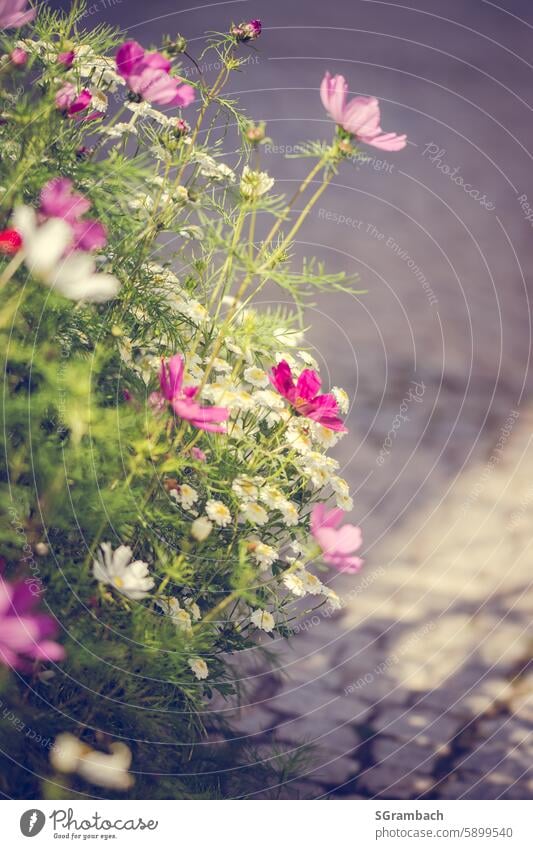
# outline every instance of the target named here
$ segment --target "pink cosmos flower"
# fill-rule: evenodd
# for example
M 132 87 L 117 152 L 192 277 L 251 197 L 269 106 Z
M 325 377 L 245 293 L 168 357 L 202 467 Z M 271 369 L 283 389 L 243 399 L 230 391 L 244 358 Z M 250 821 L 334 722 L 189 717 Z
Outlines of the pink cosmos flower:
M 206 431 L 215 432 L 226 432 L 225 425 L 221 424 L 229 418 L 229 409 L 222 407 L 203 407 L 194 400 L 198 392 L 198 387 L 183 387 L 184 361 L 180 354 L 175 354 L 169 359 L 168 363 L 162 358 L 159 376 L 160 392 L 151 393 L 150 400 L 151 404 L 158 410 L 163 408 L 165 401 L 169 402 L 177 416 L 190 422 L 193 426 Z
M 75 222 L 90 209 L 91 203 L 87 198 L 73 190 L 73 184 L 70 179 L 58 177 L 51 180 L 42 188 L 40 196 L 40 212 L 47 217 L 56 217 L 61 218 L 71 223 Z
M 70 250 L 77 250 L 90 251 L 104 247 L 107 242 L 107 234 L 104 226 L 98 220 L 81 218 L 89 209 L 91 205 L 89 200 L 79 193 L 74 191 L 72 181 L 67 178 L 56 178 L 49 181 L 41 191 L 39 212 L 47 218 L 60 218 L 70 223 L 73 233 L 73 243 Z
M 194 101 L 195 97 L 194 88 L 189 85 L 182 84 L 179 78 L 170 76 L 171 62 L 161 54 L 157 52 L 147 53 L 137 41 L 128 41 L 121 45 L 116 54 L 117 71 L 126 81 L 131 91 L 152 103 L 162 105 L 186 107 Z
M 66 83 L 62 88 L 57 91 L 55 98 L 55 104 L 58 109 L 65 113 L 70 117 L 85 121 L 92 120 L 102 117 L 103 113 L 97 110 L 82 115 L 89 107 L 93 99 L 92 93 L 87 89 L 83 89 L 78 93 L 76 87 L 71 83 Z
M 339 416 L 338 403 L 332 394 L 317 394 L 321 386 L 321 381 L 316 371 L 309 369 L 303 370 L 295 385 L 290 365 L 284 360 L 272 369 L 269 377 L 272 384 L 282 396 L 286 398 L 298 414 L 311 419 L 325 427 L 338 432 L 348 432 Z
M 341 572 L 354 573 L 358 572 L 363 564 L 363 559 L 352 555 L 361 547 L 362 537 L 361 529 L 351 524 L 346 524 L 339 528 L 344 512 L 340 509 L 327 510 L 326 506 L 321 503 L 314 506 L 311 516 L 311 533 L 321 549 L 324 562 Z
M 36 9 L 27 9 L 27 0 L 0 0 L 0 30 L 10 28 L 19 28 L 34 19 L 36 13 Z
M 394 133 L 383 133 L 380 124 L 380 114 L 379 101 L 374 97 L 356 97 L 346 103 L 348 86 L 343 75 L 332 76 L 327 71 L 321 83 L 320 91 L 322 103 L 332 119 L 347 132 L 353 135 L 360 141 L 386 151 L 399 151 L 406 146 L 406 135 L 398 135 Z
M 52 617 L 34 611 L 33 609 L 38 603 L 38 595 L 35 591 L 35 581 L 30 585 L 23 581 L 13 584 L 7 583 L 0 574 L 0 663 L 24 671 L 31 671 L 34 660 L 57 661 L 64 659 L 65 652 L 62 646 L 51 639 L 57 632 L 57 624 Z

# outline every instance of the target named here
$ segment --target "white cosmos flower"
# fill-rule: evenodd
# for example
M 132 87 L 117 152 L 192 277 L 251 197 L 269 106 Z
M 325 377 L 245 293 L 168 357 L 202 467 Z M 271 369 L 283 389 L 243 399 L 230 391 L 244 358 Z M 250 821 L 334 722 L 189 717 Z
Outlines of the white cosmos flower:
M 268 521 L 268 515 L 265 509 L 261 505 L 254 501 L 250 501 L 241 505 L 241 516 L 247 521 L 253 524 L 260 525 L 265 525 Z
M 224 527 L 231 523 L 231 514 L 226 505 L 219 501 L 215 500 L 209 500 L 206 505 L 206 512 L 209 519 L 217 525 L 221 527 Z
M 13 216 L 14 227 L 21 234 L 23 242 L 24 261 L 30 272 L 65 297 L 74 300 L 84 300 L 94 302 L 104 302 L 116 296 L 121 285 L 114 275 L 104 273 L 97 273 L 94 259 L 89 253 L 78 251 L 62 256 L 73 241 L 73 232 L 69 224 L 61 218 L 51 218 L 39 225 L 35 211 L 32 207 L 22 206 L 16 209 Z
M 101 543 L 101 551 L 93 560 L 93 575 L 101 583 L 111 585 L 124 595 L 133 600 L 139 600 L 145 598 L 154 585 L 154 580 L 148 573 L 148 564 L 139 560 L 132 562 L 132 550 L 129 546 L 121 545 L 113 552 L 112 548 L 110 543 Z
M 130 748 L 123 742 L 113 742 L 109 747 L 111 754 L 99 752 L 69 733 L 61 733 L 56 738 L 50 753 L 50 760 L 53 767 L 57 770 L 64 773 L 76 773 L 87 781 L 102 787 L 119 790 L 127 790 L 133 785 L 134 779 L 128 772 L 132 758 Z
M 208 667 L 204 659 L 197 657 L 188 659 L 188 664 L 196 678 L 199 680 L 207 679 L 209 672 Z
M 187 484 L 180 484 L 177 488 L 170 491 L 170 496 L 186 510 L 193 506 L 198 500 L 199 496 L 196 490 Z
M 258 609 L 251 614 L 251 622 L 258 628 L 268 633 L 272 631 L 275 626 L 275 622 L 274 618 L 270 612 Z

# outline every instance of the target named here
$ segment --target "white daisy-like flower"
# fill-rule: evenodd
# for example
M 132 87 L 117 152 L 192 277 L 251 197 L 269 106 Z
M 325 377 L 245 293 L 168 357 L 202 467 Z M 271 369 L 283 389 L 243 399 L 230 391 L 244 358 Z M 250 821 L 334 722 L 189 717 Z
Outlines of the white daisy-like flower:
M 160 598 L 156 600 L 157 605 L 162 609 L 165 614 L 171 618 L 174 624 L 179 628 L 186 631 L 190 631 L 192 626 L 191 619 L 191 615 L 185 610 L 181 608 L 178 599 L 172 597 L 167 598 Z
M 300 569 L 296 574 L 302 581 L 306 592 L 312 595 L 317 595 L 323 593 L 324 588 L 320 580 L 316 576 L 304 569 Z
M 250 366 L 244 370 L 244 379 L 252 385 L 258 388 L 266 388 L 269 384 L 269 377 L 265 371 L 255 366 Z
M 339 387 L 334 386 L 331 391 L 335 398 L 338 404 L 340 412 L 344 414 L 348 413 L 349 405 L 349 397 L 345 390 Z
M 259 609 L 256 609 L 251 616 L 251 622 L 258 628 L 268 633 L 269 633 L 275 628 L 275 622 L 274 618 L 270 612 Z
M 224 503 L 216 500 L 209 500 L 206 505 L 206 512 L 209 519 L 217 525 L 221 527 L 224 527 L 231 523 L 232 519 L 231 514 L 229 510 Z
M 298 597 L 303 597 L 306 595 L 306 591 L 304 582 L 298 574 L 293 573 L 289 573 L 283 576 L 282 581 L 288 590 L 294 595 Z
M 268 521 L 268 515 L 266 510 L 259 503 L 252 501 L 241 504 L 241 516 L 247 521 L 256 525 L 265 525 Z
M 224 341 L 224 344 L 227 350 L 235 354 L 240 357 L 244 357 L 244 352 L 241 346 L 240 346 L 231 339 L 226 338 Z
M 189 612 L 194 622 L 195 621 L 199 621 L 201 618 L 201 611 L 197 603 L 191 598 L 187 596 L 183 602 L 185 606 Z
M 198 151 L 195 155 L 195 160 L 201 165 L 200 170 L 201 175 L 210 179 L 217 180 L 226 180 L 233 183 L 236 179 L 234 172 L 226 165 L 218 161 L 203 151 Z
M 308 366 L 318 371 L 318 364 L 316 360 L 308 351 L 302 350 L 298 352 L 298 357 Z
M 231 364 L 224 360 L 218 357 L 214 357 L 212 364 L 213 370 L 219 373 L 223 373 L 228 374 L 232 372 L 232 368 Z M 206 364 L 210 362 L 211 357 L 206 357 L 204 361 Z
M 353 499 L 350 495 L 346 495 L 342 493 L 335 493 L 336 505 L 339 508 L 349 513 L 353 508 L 354 504 Z
M 271 566 L 277 559 L 279 555 L 277 550 L 268 544 L 262 542 L 256 538 L 250 538 L 248 542 L 248 548 L 253 558 L 255 559 L 261 570 L 265 570 Z
M 95 558 L 93 562 L 93 575 L 101 583 L 111 585 L 124 595 L 133 600 L 139 600 L 148 596 L 155 583 L 153 578 L 148 573 L 148 564 L 139 560 L 132 562 L 132 550 L 129 546 L 121 545 L 113 552 L 111 543 L 101 543 L 101 551 Z
M 328 449 L 334 446 L 344 434 L 341 432 L 336 432 L 316 422 L 311 422 L 311 431 L 314 439 L 324 448 Z
M 195 489 L 187 484 L 180 484 L 177 488 L 170 491 L 170 496 L 186 510 L 190 509 L 199 499 L 199 495 Z
M 240 183 L 240 191 L 242 196 L 248 200 L 255 200 L 268 192 L 274 184 L 274 179 L 269 176 L 267 172 L 255 171 L 246 166 L 244 166 Z
M 232 483 L 232 490 L 243 502 L 250 501 L 256 501 L 258 496 L 258 487 L 255 481 L 246 476 L 237 476 Z
M 183 302 L 182 309 L 183 314 L 192 320 L 197 325 L 204 323 L 209 319 L 209 314 L 206 308 L 196 300 L 192 299 Z
M 199 680 L 203 680 L 207 678 L 209 673 L 207 664 L 204 659 L 197 657 L 188 659 L 188 664 L 196 678 Z
M 330 609 L 335 611 L 340 609 L 343 607 L 343 603 L 341 599 L 337 593 L 329 587 L 323 586 L 322 590 L 322 594 L 327 600 L 328 605 Z
M 272 509 L 280 509 L 280 505 L 286 502 L 285 496 L 280 489 L 272 485 L 266 485 L 261 488 L 259 495 L 260 500 L 268 507 Z
M 307 425 L 302 425 L 298 420 L 292 419 L 285 432 L 285 439 L 290 448 L 301 453 L 311 452 L 313 445 L 312 440 L 309 434 Z
M 299 514 L 298 507 L 295 503 L 285 499 L 282 503 L 280 503 L 278 508 L 282 514 L 284 521 L 287 526 L 293 526 L 298 524 L 299 518 Z
M 120 122 L 111 126 L 102 125 L 99 129 L 99 132 L 109 138 L 121 139 L 125 133 L 130 133 L 136 136 L 138 132 L 136 127 L 125 122 Z
M 200 542 L 205 541 L 213 529 L 213 524 L 205 517 L 201 516 L 192 522 L 191 529 L 191 534 L 196 541 Z
M 254 399 L 257 404 L 270 410 L 279 411 L 285 408 L 284 402 L 280 395 L 269 389 L 265 389 L 254 393 Z

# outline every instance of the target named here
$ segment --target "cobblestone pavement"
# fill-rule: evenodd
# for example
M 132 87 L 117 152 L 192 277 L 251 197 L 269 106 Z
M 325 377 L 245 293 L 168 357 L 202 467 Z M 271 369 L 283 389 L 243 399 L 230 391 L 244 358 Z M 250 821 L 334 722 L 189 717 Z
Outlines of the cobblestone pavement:
M 258 744 L 274 736 L 290 748 L 303 739 L 316 745 L 315 764 L 303 773 L 295 791 L 307 796 L 409 798 L 530 798 L 533 794 L 531 767 L 533 751 L 533 671 L 528 668 L 532 642 L 530 580 L 533 510 L 533 412 L 511 420 L 488 454 L 485 463 L 465 473 L 449 498 L 438 502 L 428 522 L 414 514 L 399 534 L 392 534 L 374 550 L 366 572 L 353 581 L 337 582 L 346 605 L 333 619 L 315 615 L 304 618 L 301 631 L 284 651 L 282 665 L 287 681 L 276 673 L 257 679 L 247 706 L 238 717 L 239 728 Z

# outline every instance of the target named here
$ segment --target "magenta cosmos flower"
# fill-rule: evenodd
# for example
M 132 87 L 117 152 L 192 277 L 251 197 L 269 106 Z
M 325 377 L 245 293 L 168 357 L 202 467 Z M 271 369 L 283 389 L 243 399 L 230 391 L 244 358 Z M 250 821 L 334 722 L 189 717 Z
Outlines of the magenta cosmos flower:
M 320 87 L 321 100 L 330 117 L 347 132 L 354 136 L 360 141 L 386 151 L 399 151 L 406 146 L 406 135 L 399 135 L 395 133 L 383 133 L 380 124 L 380 113 L 379 102 L 377 98 L 360 96 L 354 98 L 347 102 L 348 85 L 342 75 L 331 76 L 327 71 Z
M 103 117 L 104 113 L 98 110 L 87 111 L 93 101 L 93 94 L 87 89 L 82 89 L 79 93 L 72 83 L 66 83 L 62 88 L 57 91 L 55 98 L 55 106 L 69 117 L 81 121 L 87 121 L 97 119 Z
M 337 509 L 328 510 L 324 504 L 316 504 L 311 515 L 311 533 L 321 549 L 324 562 L 341 572 L 354 573 L 358 572 L 363 564 L 363 559 L 352 555 L 361 547 L 362 537 L 361 529 L 351 524 L 339 525 L 344 515 L 344 511 Z
M 69 178 L 57 178 L 50 180 L 41 190 L 39 212 L 47 218 L 55 217 L 63 219 L 69 223 L 73 232 L 73 244 L 71 249 L 76 250 L 90 251 L 103 248 L 107 242 L 107 234 L 103 225 L 95 219 L 82 219 L 83 215 L 90 209 L 91 203 L 87 198 L 73 190 L 73 183 Z
M 27 0 L 0 0 L 0 29 L 14 28 L 18 28 L 31 21 L 35 17 L 36 9 L 27 9 Z
M 284 360 L 272 369 L 269 377 L 272 384 L 282 396 L 286 398 L 299 415 L 312 419 L 328 429 L 340 432 L 348 432 L 339 415 L 338 403 L 332 394 L 318 394 L 321 387 L 321 379 L 313 369 L 303 369 L 295 385 L 290 365 Z
M 189 85 L 182 84 L 179 78 L 170 76 L 171 62 L 161 54 L 157 52 L 147 53 L 137 41 L 128 41 L 121 45 L 116 55 L 117 72 L 125 79 L 131 91 L 148 101 L 160 105 L 185 107 L 191 104 L 195 98 L 194 88 Z
M 168 363 L 162 359 L 159 375 L 160 391 L 151 394 L 150 401 L 156 408 L 161 409 L 164 405 L 165 401 L 169 402 L 176 415 L 189 422 L 195 427 L 206 431 L 223 433 L 227 431 L 223 423 L 229 418 L 229 409 L 222 407 L 203 407 L 194 400 L 198 392 L 198 387 L 183 387 L 184 361 L 180 354 L 175 354 L 169 359 Z
M 0 662 L 8 666 L 25 671 L 32 671 L 32 661 L 38 660 L 49 661 L 58 661 L 63 659 L 65 655 L 63 647 L 51 639 L 57 632 L 57 624 L 52 617 L 33 611 L 38 603 L 38 594 L 32 591 L 35 587 L 35 582 L 29 585 L 22 581 L 15 584 L 8 583 L 0 575 Z

